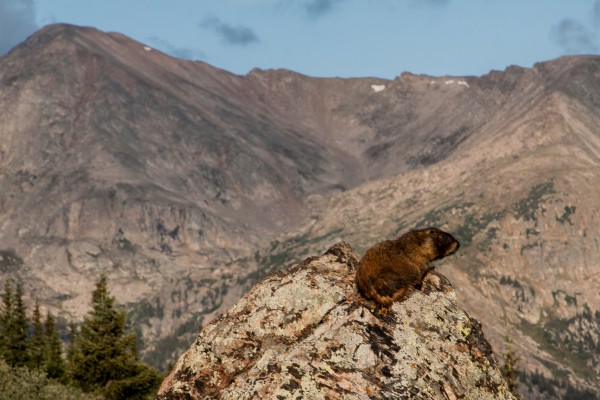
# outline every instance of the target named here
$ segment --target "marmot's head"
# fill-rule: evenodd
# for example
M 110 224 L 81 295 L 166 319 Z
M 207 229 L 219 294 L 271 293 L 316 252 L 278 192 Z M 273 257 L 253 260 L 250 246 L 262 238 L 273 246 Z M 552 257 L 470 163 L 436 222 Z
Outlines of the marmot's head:
M 431 227 L 409 232 L 408 234 L 416 236 L 415 237 L 421 245 L 422 251 L 426 252 L 428 257 L 431 261 L 439 259 L 455 253 L 458 249 L 460 245 L 458 241 L 450 234 L 434 227 Z
M 456 252 L 460 246 L 459 242 L 450 234 L 439 229 L 433 227 L 431 228 L 426 228 L 434 243 L 437 250 L 438 255 L 437 259 L 450 255 Z

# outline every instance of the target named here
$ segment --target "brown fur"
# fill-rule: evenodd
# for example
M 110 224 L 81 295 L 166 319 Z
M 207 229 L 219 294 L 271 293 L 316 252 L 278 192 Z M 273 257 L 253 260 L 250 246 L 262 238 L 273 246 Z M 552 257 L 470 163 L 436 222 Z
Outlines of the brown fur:
M 434 260 L 439 259 L 454 253 L 459 247 L 458 241 L 451 235 L 436 228 L 426 228 L 409 232 L 394 240 L 390 240 L 378 243 L 368 249 L 361 261 L 356 274 L 356 282 L 359 292 L 366 298 L 374 301 L 384 307 L 389 307 L 394 302 L 402 298 L 413 288 L 419 288 L 426 274 L 434 268 L 428 264 Z

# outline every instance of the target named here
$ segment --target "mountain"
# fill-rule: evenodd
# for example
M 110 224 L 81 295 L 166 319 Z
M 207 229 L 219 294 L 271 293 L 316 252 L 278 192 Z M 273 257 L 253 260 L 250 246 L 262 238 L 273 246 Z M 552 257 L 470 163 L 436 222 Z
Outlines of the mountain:
M 430 114 L 429 124 L 464 126 L 461 142 L 440 160 L 392 177 L 373 181 L 350 190 L 316 199 L 310 220 L 298 231 L 279 238 L 261 252 L 263 264 L 268 268 L 272 261 L 291 262 L 320 249 L 333 238 L 342 238 L 355 246 L 361 254 L 375 242 L 394 237 L 413 227 L 435 225 L 453 233 L 462 245 L 456 257 L 443 263 L 443 271 L 456 288 L 458 297 L 465 309 L 481 321 L 494 347 L 501 353 L 509 340 L 520 356 L 524 398 L 595 398 L 600 382 L 600 303 L 597 295 L 600 284 L 600 255 L 598 217 L 600 170 L 600 116 L 599 109 L 600 57 L 573 57 L 540 64 L 529 70 L 513 67 L 478 78 L 466 79 L 462 88 L 448 88 L 450 79 L 425 87 L 421 77 L 419 96 L 432 99 L 436 93 L 458 89 L 462 91 L 445 100 L 445 106 L 431 112 L 426 105 L 419 114 Z
M 143 357 L 161 367 L 173 360 L 191 343 L 199 328 L 227 310 L 266 273 L 320 253 L 343 238 L 361 254 L 373 244 L 418 226 L 435 225 L 453 233 L 462 243 L 459 253 L 439 266 L 455 287 L 460 305 L 483 323 L 484 331 L 499 354 L 509 336 L 521 357 L 522 389 L 527 398 L 556 398 L 570 390 L 576 394 L 600 386 L 600 273 L 599 182 L 600 122 L 600 56 L 566 57 L 524 68 L 514 66 L 479 77 L 435 77 L 405 73 L 392 80 L 373 78 L 314 78 L 283 70 L 254 70 L 240 77 L 202 63 L 175 59 L 122 35 L 67 25 L 53 25 L 43 28 L 0 59 L 0 270 L 3 278 L 22 278 L 26 290 L 67 321 L 87 312 L 89 295 L 100 272 L 108 273 L 112 293 L 130 310 L 130 319 L 141 335 Z
M 201 323 L 205 315 L 224 310 L 249 288 L 258 271 L 236 268 L 231 261 L 251 253 L 267 238 L 298 225 L 307 212 L 306 198 L 313 193 L 329 193 L 356 186 L 366 175 L 357 157 L 328 137 L 334 130 L 320 131 L 321 124 L 337 125 L 324 116 L 338 96 L 348 97 L 362 81 L 313 79 L 285 71 L 255 71 L 242 78 L 201 63 L 178 60 L 118 34 L 67 25 L 52 25 L 41 30 L 0 59 L 0 102 L 2 110 L 0 133 L 0 267 L 6 276 L 19 276 L 36 296 L 68 317 L 84 315 L 95 277 L 103 271 L 109 275 L 119 300 L 130 304 L 134 318 L 141 322 L 146 348 L 150 353 L 157 340 L 169 335 L 186 344 L 192 337 L 182 335 Z M 177 355 L 162 344 L 157 364 Z

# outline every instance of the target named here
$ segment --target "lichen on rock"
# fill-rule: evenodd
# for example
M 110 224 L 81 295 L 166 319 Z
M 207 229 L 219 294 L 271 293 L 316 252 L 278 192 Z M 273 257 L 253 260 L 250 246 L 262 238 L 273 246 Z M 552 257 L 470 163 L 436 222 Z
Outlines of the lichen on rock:
M 427 276 L 420 291 L 415 291 L 403 301 L 395 303 L 387 316 L 382 316 L 357 294 L 354 278 L 358 260 L 349 245 L 343 242 L 335 245 L 320 257 L 312 257 L 286 270 L 278 271 L 264 278 L 227 313 L 205 327 L 189 350 L 182 355 L 160 389 L 157 399 L 387 399 L 512 399 L 495 361 L 491 347 L 484 337 L 479 323 L 458 307 L 453 288 L 444 276 L 434 272 Z

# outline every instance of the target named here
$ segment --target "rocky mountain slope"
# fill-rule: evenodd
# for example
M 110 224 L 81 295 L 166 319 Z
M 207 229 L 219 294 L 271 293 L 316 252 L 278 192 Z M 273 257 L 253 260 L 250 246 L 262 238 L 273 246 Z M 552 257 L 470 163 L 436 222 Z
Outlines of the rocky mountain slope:
M 163 400 L 216 398 L 225 399 L 432 399 L 466 398 L 471 399 L 514 399 L 503 379 L 490 345 L 483 336 L 480 323 L 470 317 L 457 305 L 454 291 L 445 277 L 434 272 L 427 275 L 422 290 L 413 293 L 403 301 L 394 304 L 389 315 L 383 316 L 370 304 L 359 297 L 354 282 L 358 259 L 348 244 L 343 242 L 332 247 L 322 257 L 310 257 L 301 264 L 270 275 L 259 283 L 226 314 L 206 327 L 191 348 L 181 356 L 176 366 L 163 383 L 157 398 Z
M 453 233 L 463 244 L 457 257 L 443 267 L 466 310 L 481 322 L 493 346 L 501 353 L 504 336 L 510 335 L 520 354 L 528 398 L 552 398 L 571 390 L 600 387 L 600 274 L 599 181 L 600 129 L 600 57 L 567 57 L 536 65 L 530 69 L 511 67 L 479 77 L 431 77 L 405 73 L 393 80 L 313 78 L 288 71 L 252 71 L 244 76 L 236 76 L 201 63 L 174 59 L 119 34 L 65 25 L 46 26 L 0 60 L 0 269 L 2 278 L 15 277 L 24 280 L 28 291 L 67 320 L 87 312 L 89 296 L 99 272 L 108 273 L 112 293 L 131 310 L 130 318 L 142 336 L 145 359 L 164 366 L 192 342 L 197 329 L 228 309 L 265 273 L 321 252 L 343 238 L 361 253 L 374 243 L 419 226 L 436 225 Z
M 508 336 L 516 348 L 524 371 L 522 390 L 527 398 L 597 398 L 600 372 L 600 302 L 597 294 L 600 286 L 600 230 L 598 226 L 600 137 L 597 88 L 600 81 L 600 59 L 592 57 L 555 60 L 527 70 L 513 68 L 469 81 L 469 90 L 473 90 L 471 102 L 479 103 L 480 91 L 493 90 L 500 100 L 494 112 L 451 154 L 426 168 L 418 168 L 394 177 L 368 183 L 349 191 L 314 199 L 314 212 L 309 222 L 297 232 L 279 238 L 261 252 L 259 258 L 267 269 L 276 262 L 296 260 L 321 248 L 332 239 L 341 238 L 357 246 L 360 253 L 377 241 L 395 237 L 411 227 L 435 225 L 451 232 L 462 242 L 461 250 L 444 271 L 455 286 L 460 300 L 467 310 L 480 319 L 495 348 L 503 349 Z

